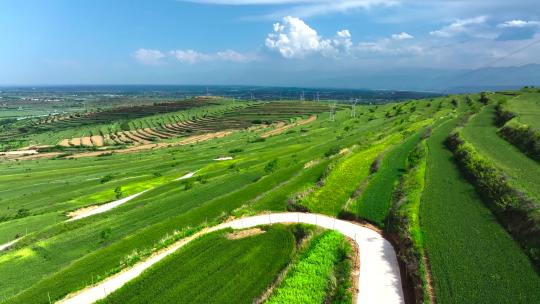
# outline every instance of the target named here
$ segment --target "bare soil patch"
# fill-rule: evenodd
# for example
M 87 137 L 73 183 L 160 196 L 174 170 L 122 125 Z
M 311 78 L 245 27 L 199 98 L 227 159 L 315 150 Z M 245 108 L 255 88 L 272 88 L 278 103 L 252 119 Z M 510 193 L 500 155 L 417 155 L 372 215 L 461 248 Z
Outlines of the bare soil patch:
M 234 240 L 241 239 L 248 237 L 264 233 L 266 232 L 258 228 L 250 228 L 252 229 L 247 229 L 233 232 L 226 235 L 226 238 L 230 240 Z
M 103 146 L 104 144 L 104 140 L 102 136 L 98 135 L 95 135 L 90 137 L 92 142 L 94 146 Z
M 69 142 L 70 145 L 73 146 L 80 146 L 81 144 L 81 139 L 79 138 L 72 138 Z
M 93 146 L 92 142 L 90 137 L 82 137 L 80 138 L 81 142 L 81 145 L 89 147 Z
M 277 123 L 275 129 L 272 130 L 264 133 L 260 137 L 265 138 L 272 136 L 278 135 L 293 127 L 307 124 L 316 120 L 317 116 L 313 115 L 306 119 L 297 121 L 296 123 L 290 124 L 286 124 L 282 122 Z
M 69 141 L 71 140 L 67 139 L 64 139 L 60 141 L 59 144 L 59 145 L 64 147 L 68 147 L 70 146 Z
M 87 213 L 100 207 L 97 205 L 92 205 L 90 206 L 84 207 L 67 213 L 67 216 L 70 218 L 74 218 Z

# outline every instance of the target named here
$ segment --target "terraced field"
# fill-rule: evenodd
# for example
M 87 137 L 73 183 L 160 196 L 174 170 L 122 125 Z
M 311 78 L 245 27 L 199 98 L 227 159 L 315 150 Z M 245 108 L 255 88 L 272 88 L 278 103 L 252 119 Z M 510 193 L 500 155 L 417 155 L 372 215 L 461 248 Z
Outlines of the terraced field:
M 505 172 L 513 183 L 530 195 L 540 201 L 540 167 L 537 162 L 524 154 L 516 147 L 497 135 L 497 128 L 494 124 L 495 115 L 493 106 L 488 106 L 470 120 L 463 129 L 463 134 L 467 140 L 471 142 L 474 146 L 481 154 L 486 156 Z
M 377 284 L 357 294 L 365 302 L 427 303 L 432 298 L 438 303 L 540 303 L 540 277 L 532 262 L 537 247 L 520 247 L 517 236 L 508 229 L 497 212 L 460 165 L 457 153 L 443 143 L 461 122 L 466 122 L 461 132 L 469 144 L 507 176 L 512 185 L 538 199 L 538 163 L 498 135 L 494 121 L 496 102 L 509 97 L 508 92 L 489 94 L 487 105 L 480 101 L 480 95 L 456 96 L 374 105 L 357 105 L 354 116 L 349 105 L 339 103 L 333 116 L 327 104 L 308 102 L 236 102 L 220 99 L 195 99 L 171 109 L 158 103 L 138 114 L 144 106 L 104 111 L 87 116 L 49 119 L 41 122 L 42 131 L 28 132 L 18 144 L 50 144 L 31 156 L 2 157 L 0 163 L 0 303 L 52 303 L 80 290 L 88 290 L 150 261 L 172 247 L 225 222 L 241 224 L 257 218 L 265 226 L 246 230 L 242 227 L 215 232 L 195 240 L 138 274 L 125 287 L 101 295 L 102 303 L 169 303 L 172 298 L 191 303 L 308 303 L 352 303 L 358 284 Z M 376 263 L 360 263 L 360 271 L 351 271 L 360 258 L 384 261 L 382 268 Z M 295 221 L 341 231 L 344 235 L 304 225 L 289 225 Z M 389 269 L 398 269 L 396 256 L 405 272 L 397 276 Z M 277 226 L 272 220 L 279 217 L 290 224 Z M 101 210 L 72 220 L 73 215 L 90 211 Z M 356 235 L 361 229 L 372 237 Z M 114 112 L 129 115 L 119 120 Z M 393 248 L 381 235 L 392 241 Z M 44 130 L 59 125 L 59 129 Z
M 457 126 L 458 120 L 454 119 L 446 122 L 435 129 L 428 140 L 429 154 L 428 153 L 425 191 L 422 198 L 420 213 L 421 226 L 434 282 L 434 290 L 438 303 L 458 303 L 462 302 L 481 303 L 534 303 L 540 299 L 540 295 L 535 288 L 540 282 L 540 278 L 533 268 L 529 260 L 518 245 L 499 223 L 475 192 L 474 188 L 464 179 L 453 163 L 451 152 L 445 148 L 444 142 L 449 133 Z
M 509 99 L 508 106 L 509 104 L 509 110 L 517 114 L 518 121 L 522 123 L 533 127 L 538 130 L 540 129 L 540 121 L 537 119 L 540 115 L 540 93 L 525 93 L 527 94 L 522 94 L 513 98 Z

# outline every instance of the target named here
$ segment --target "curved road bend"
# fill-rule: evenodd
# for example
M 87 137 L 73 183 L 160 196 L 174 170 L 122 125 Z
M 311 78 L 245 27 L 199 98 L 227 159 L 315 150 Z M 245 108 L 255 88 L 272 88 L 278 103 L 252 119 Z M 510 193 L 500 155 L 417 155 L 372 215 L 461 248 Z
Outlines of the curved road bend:
M 146 260 L 139 263 L 128 269 L 110 277 L 97 284 L 70 295 L 57 303 L 72 304 L 81 304 L 92 303 L 105 297 L 139 275 L 145 270 L 194 239 L 204 234 L 226 228 L 242 229 L 262 225 L 281 223 L 300 223 L 313 224 L 324 228 L 338 231 L 354 240 L 360 249 L 360 274 L 358 278 L 359 291 L 357 295 L 358 303 L 404 303 L 400 272 L 395 252 L 391 244 L 378 233 L 372 230 L 350 222 L 323 215 L 306 213 L 273 213 L 237 219 L 206 229 L 190 237 L 181 240 Z

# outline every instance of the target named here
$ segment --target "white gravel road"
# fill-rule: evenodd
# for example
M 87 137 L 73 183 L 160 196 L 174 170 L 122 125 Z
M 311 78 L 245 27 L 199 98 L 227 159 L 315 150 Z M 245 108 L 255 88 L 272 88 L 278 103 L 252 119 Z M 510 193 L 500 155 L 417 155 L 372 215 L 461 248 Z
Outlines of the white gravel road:
M 202 231 L 191 237 L 182 240 L 163 250 L 146 260 L 95 285 L 72 294 L 57 303 L 82 304 L 91 303 L 104 298 L 110 293 L 118 289 L 131 280 L 137 277 L 145 270 L 197 237 L 207 233 L 225 228 L 243 229 L 261 225 L 279 223 L 294 223 L 298 222 L 312 224 L 329 229 L 334 229 L 355 240 L 359 247 L 360 255 L 360 272 L 358 286 L 360 292 L 356 295 L 359 303 L 404 303 L 400 272 L 395 252 L 391 244 L 375 231 L 347 221 L 335 219 L 324 215 L 300 213 L 272 213 L 233 220 Z

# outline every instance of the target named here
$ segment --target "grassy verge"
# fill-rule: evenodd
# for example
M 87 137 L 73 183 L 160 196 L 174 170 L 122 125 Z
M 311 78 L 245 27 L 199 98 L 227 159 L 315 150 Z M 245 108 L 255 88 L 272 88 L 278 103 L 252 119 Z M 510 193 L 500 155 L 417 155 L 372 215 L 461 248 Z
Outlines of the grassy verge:
M 497 221 L 491 212 L 482 202 L 472 185 L 462 178 L 459 171 L 452 161 L 452 154 L 443 144 L 448 135 L 457 125 L 458 121 L 452 120 L 435 129 L 428 141 L 428 154 L 426 170 L 426 182 L 420 206 L 420 223 L 423 234 L 424 245 L 429 258 L 437 303 L 537 303 L 540 299 L 539 285 L 540 279 L 528 259 L 519 246 Z

